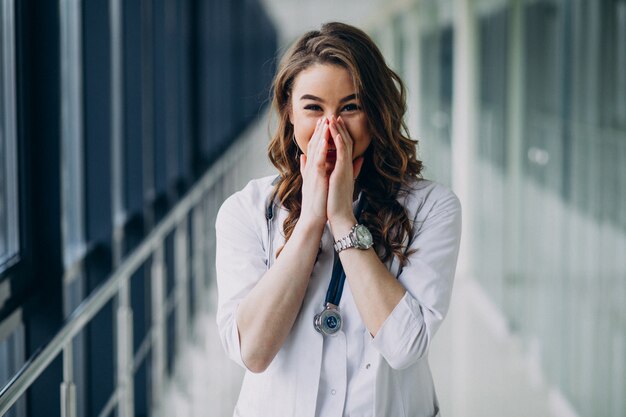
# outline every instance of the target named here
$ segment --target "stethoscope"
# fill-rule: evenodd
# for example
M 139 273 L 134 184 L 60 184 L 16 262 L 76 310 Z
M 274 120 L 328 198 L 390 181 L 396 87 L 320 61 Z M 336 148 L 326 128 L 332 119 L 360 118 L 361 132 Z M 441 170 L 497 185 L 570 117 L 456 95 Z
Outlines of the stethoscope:
M 338 255 L 335 251 L 331 280 L 327 291 L 323 310 L 315 315 L 313 319 L 313 324 L 316 331 L 326 336 L 331 336 L 336 334 L 341 330 L 343 322 L 339 307 L 346 276 Z M 267 249 L 268 247 L 267 269 L 271 268 L 272 248 L 272 222 L 274 215 L 274 206 L 275 192 L 267 200 L 265 215 L 267 222 L 268 234 Z M 357 222 L 366 205 L 366 200 L 360 192 L 354 212 Z M 275 185 L 279 178 L 277 177 L 271 185 Z

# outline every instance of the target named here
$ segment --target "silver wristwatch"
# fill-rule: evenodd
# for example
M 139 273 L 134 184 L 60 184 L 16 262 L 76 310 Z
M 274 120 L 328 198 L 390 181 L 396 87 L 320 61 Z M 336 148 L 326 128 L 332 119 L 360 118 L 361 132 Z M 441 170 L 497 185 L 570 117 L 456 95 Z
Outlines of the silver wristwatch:
M 334 245 L 334 249 L 338 253 L 346 249 L 354 247 L 363 250 L 368 249 L 373 246 L 373 240 L 372 236 L 370 232 L 366 226 L 359 224 L 355 224 L 348 235 L 336 241 Z

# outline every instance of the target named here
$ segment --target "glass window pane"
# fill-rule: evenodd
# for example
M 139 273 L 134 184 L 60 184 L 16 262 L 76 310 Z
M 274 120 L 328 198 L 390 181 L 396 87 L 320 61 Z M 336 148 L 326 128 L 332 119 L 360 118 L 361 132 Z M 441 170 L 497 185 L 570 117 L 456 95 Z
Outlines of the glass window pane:
M 422 32 L 420 36 L 420 60 L 421 71 L 420 90 L 421 94 L 420 119 L 420 131 L 416 133 L 420 143 L 420 150 L 423 160 L 428 162 L 424 174 L 426 178 L 435 180 L 446 185 L 451 185 L 451 124 L 453 71 L 453 30 L 451 26 L 444 27 Z
M 405 61 L 404 63 L 406 46 L 405 43 L 406 37 L 404 27 L 405 29 L 404 23 L 405 24 L 402 14 L 398 14 L 394 19 L 393 29 L 394 47 L 394 55 L 393 53 L 394 60 L 393 64 L 394 68 L 393 68 L 404 80 L 405 72 Z
M 14 23 L 13 2 L 9 0 L 2 0 L 0 4 L 0 116 L 0 265 L 4 265 L 8 260 L 16 255 L 19 249 L 17 205 L 18 198 L 17 194 L 16 143 L 15 84 Z
M 25 362 L 24 353 L 24 327 L 22 321 L 21 311 L 19 310 L 0 323 L 0 387 L 4 387 L 13 377 Z M 9 417 L 22 417 L 26 415 L 25 398 L 23 395 L 4 416 Z
M 83 152 L 82 135 L 83 129 L 81 60 L 82 62 L 81 13 L 80 2 L 73 0 L 61 1 L 61 58 L 63 63 L 61 71 L 61 86 L 63 107 L 62 112 L 62 153 L 63 215 L 64 259 L 65 265 L 69 266 L 83 256 L 85 248 L 84 242 L 83 197 Z

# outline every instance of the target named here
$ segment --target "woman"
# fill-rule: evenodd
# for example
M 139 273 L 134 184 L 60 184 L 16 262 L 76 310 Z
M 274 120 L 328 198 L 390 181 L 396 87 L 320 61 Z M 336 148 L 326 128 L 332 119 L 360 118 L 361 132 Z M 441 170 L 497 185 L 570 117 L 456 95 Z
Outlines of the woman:
M 438 416 L 438 405 L 428 363 L 429 345 L 448 308 L 459 245 L 461 222 L 459 201 L 450 190 L 420 177 L 422 164 L 416 157 L 416 142 L 408 139 L 404 122 L 405 96 L 401 80 L 385 63 L 383 57 L 370 38 L 359 29 L 340 23 L 329 23 L 302 36 L 284 56 L 273 84 L 273 105 L 279 116 L 279 126 L 269 145 L 269 158 L 278 170 L 278 175 L 252 181 L 224 203 L 216 219 L 218 302 L 217 320 L 223 345 L 231 358 L 247 370 L 235 412 L 236 416 L 288 417 L 299 416 Z

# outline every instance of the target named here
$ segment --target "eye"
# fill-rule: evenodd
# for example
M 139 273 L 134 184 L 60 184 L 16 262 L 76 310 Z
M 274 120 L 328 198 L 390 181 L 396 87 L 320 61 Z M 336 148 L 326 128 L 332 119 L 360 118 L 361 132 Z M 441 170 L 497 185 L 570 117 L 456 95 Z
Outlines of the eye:
M 313 104 L 309 104 L 304 107 L 305 110 L 317 111 L 321 111 L 322 110 L 320 106 L 318 105 Z
M 346 105 L 345 105 L 342 110 L 343 111 L 356 111 L 360 110 L 360 108 L 357 104 L 353 103 L 351 103 Z

